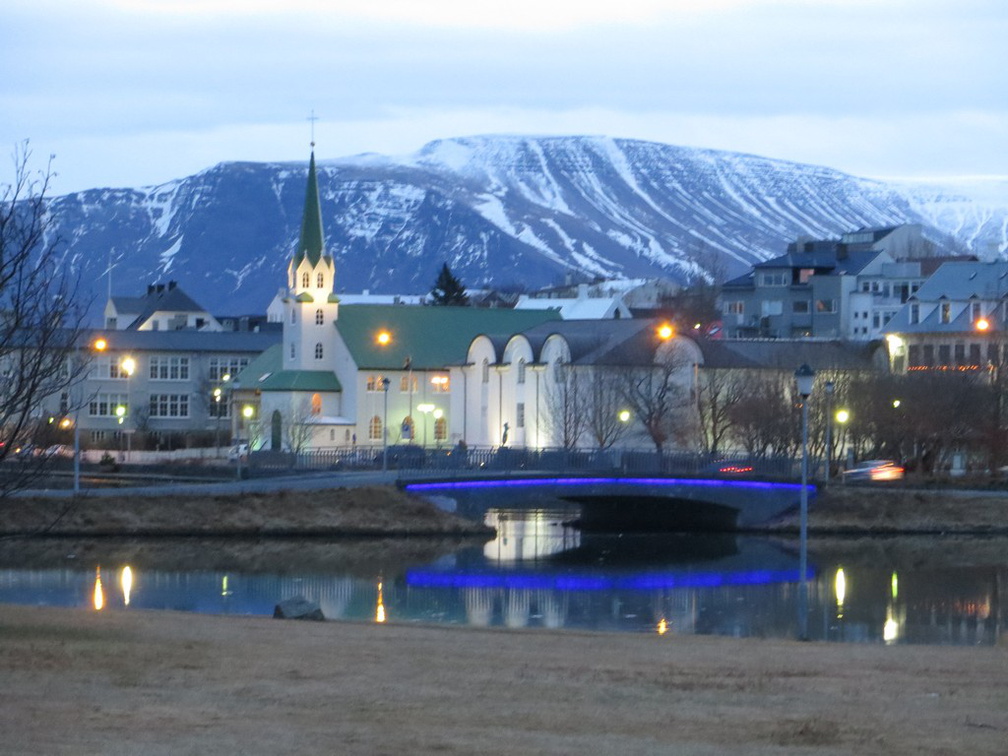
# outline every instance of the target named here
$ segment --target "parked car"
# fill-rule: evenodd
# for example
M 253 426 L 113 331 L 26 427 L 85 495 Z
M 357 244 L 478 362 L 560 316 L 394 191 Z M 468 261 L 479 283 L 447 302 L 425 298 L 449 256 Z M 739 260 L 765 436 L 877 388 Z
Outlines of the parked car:
M 249 447 L 247 443 L 242 443 L 231 447 L 228 451 L 228 461 L 235 461 L 247 459 L 249 452 Z
M 856 466 L 843 472 L 843 479 L 853 481 L 890 481 L 904 479 L 904 468 L 892 460 L 868 460 L 860 463 Z

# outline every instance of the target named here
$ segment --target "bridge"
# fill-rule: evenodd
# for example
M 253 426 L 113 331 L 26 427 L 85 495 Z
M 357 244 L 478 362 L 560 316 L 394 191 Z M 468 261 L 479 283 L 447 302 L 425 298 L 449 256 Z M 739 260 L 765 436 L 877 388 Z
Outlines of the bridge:
M 584 532 L 683 530 L 733 530 L 759 526 L 798 506 L 801 498 L 801 484 L 732 478 L 580 475 L 475 476 L 449 479 L 422 479 L 400 472 L 400 483 L 406 490 L 433 500 L 465 516 L 480 518 L 490 508 L 553 509 L 576 506 L 579 510 L 578 525 Z M 809 498 L 814 496 L 815 488 L 809 485 Z

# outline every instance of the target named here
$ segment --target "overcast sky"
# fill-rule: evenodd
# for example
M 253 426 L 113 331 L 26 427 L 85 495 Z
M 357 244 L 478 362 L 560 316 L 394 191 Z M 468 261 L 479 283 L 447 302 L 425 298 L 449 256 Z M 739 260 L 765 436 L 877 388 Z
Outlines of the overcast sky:
M 1004 0 L 315 0 L 3 0 L 0 17 L 0 141 L 11 153 L 16 142 L 29 138 L 37 164 L 55 153 L 56 194 L 92 187 L 151 185 L 182 177 L 226 160 L 307 160 L 313 109 L 318 158 L 326 159 L 366 152 L 406 155 L 432 139 L 476 134 L 603 135 L 738 151 L 828 166 L 858 175 L 888 177 L 1008 176 L 1008 3 Z M 9 159 L 0 183 L 12 175 Z

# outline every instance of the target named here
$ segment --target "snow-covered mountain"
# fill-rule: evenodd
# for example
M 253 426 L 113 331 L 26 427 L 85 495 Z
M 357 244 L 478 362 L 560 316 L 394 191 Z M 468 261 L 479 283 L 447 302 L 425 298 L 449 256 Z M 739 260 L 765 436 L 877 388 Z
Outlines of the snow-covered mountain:
M 488 136 L 435 141 L 405 159 L 368 155 L 317 163 L 327 249 L 336 257 L 338 290 L 407 293 L 428 292 L 443 261 L 469 287 L 549 286 L 570 273 L 615 277 L 663 276 L 681 279 L 691 271 L 717 263 L 728 273 L 737 273 L 752 263 L 779 254 L 800 234 L 829 238 L 862 226 L 923 223 L 930 239 L 945 246 L 959 245 L 988 258 L 1008 251 L 1008 199 L 1008 184 L 984 186 L 988 197 L 976 197 L 976 187 L 907 185 L 857 178 L 830 169 L 740 154 L 610 138 Z M 147 283 L 172 279 L 217 314 L 261 313 L 285 279 L 285 267 L 299 232 L 308 160 L 303 164 L 224 163 L 193 176 L 152 188 L 91 190 L 52 199 L 53 228 L 66 243 L 67 261 L 91 287 L 97 315 L 109 289 L 118 294 L 140 293 Z

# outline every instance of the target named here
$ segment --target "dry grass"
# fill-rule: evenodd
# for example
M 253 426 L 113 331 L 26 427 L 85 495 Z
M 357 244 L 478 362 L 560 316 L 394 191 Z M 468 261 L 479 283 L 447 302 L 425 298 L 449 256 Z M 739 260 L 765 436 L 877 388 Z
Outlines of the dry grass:
M 1008 651 L 1004 648 L 954 648 L 812 644 L 690 636 L 636 636 L 531 630 L 519 631 L 299 622 L 159 613 L 90 613 L 76 610 L 0 607 L 0 729 L 5 753 L 390 753 L 850 754 L 1003 754 L 1008 740 Z

